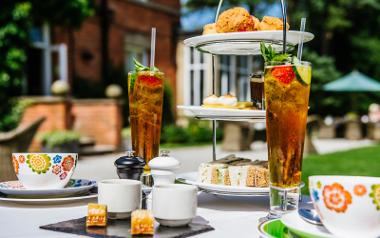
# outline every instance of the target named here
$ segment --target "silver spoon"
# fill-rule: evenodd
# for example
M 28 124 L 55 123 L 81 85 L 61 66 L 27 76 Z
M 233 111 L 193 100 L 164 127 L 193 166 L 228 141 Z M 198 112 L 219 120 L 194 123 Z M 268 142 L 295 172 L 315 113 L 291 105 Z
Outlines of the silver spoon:
M 311 209 L 301 208 L 298 210 L 298 214 L 299 214 L 301 218 L 310 223 L 315 225 L 319 225 L 321 226 L 323 225 L 321 221 L 319 216 L 315 210 L 316 209 Z

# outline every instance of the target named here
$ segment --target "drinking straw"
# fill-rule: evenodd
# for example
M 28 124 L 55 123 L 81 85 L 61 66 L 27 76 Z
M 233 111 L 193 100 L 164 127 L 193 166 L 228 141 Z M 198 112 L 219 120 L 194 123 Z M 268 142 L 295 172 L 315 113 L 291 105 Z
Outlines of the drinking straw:
M 283 54 L 287 53 L 286 52 L 286 36 L 287 30 L 286 28 L 287 22 L 286 5 L 285 0 L 281 0 L 282 15 L 283 21 Z
M 300 62 L 302 58 L 302 53 L 304 40 L 304 36 L 303 34 L 305 30 L 306 18 L 302 18 L 301 21 L 300 30 L 300 34 L 298 47 L 297 52 L 297 58 L 298 58 Z
M 223 0 L 220 0 L 218 5 L 216 14 L 215 19 L 215 21 L 216 23 L 219 16 L 220 10 L 223 3 Z
M 155 59 L 155 50 L 156 34 L 156 29 L 154 26 L 151 30 L 151 47 L 150 64 L 150 70 L 153 71 L 154 71 Z

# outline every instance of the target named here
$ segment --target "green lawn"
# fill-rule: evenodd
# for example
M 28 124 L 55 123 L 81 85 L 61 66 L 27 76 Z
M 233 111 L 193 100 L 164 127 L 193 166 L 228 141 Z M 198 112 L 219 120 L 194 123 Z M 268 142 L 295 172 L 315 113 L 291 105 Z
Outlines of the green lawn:
M 302 175 L 302 179 L 306 185 L 302 192 L 305 194 L 309 193 L 307 184 L 308 184 L 307 178 L 312 175 L 351 175 L 372 176 L 376 176 L 380 177 L 380 144 L 375 146 L 367 147 L 345 151 L 321 155 L 317 155 L 307 156 L 303 161 Z

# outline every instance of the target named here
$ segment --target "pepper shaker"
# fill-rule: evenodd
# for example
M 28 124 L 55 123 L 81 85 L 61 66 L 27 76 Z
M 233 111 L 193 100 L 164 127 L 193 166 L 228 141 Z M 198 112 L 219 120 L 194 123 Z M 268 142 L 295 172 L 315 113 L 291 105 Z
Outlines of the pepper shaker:
M 140 177 L 141 175 L 144 171 L 145 162 L 143 158 L 136 156 L 134 156 L 134 151 L 127 151 L 127 154 L 124 156 L 122 156 L 115 161 L 114 163 L 117 169 L 117 173 L 120 179 L 128 179 L 139 180 L 140 182 Z

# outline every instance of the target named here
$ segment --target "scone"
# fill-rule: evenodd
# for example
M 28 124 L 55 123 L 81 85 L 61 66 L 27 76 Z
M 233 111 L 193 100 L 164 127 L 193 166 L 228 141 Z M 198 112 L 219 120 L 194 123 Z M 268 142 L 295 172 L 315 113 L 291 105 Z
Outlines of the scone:
M 254 16 L 253 15 L 251 16 L 254 24 L 253 29 L 254 31 L 258 31 L 259 30 L 260 20 Z
M 236 7 L 227 10 L 220 14 L 216 23 L 216 31 L 219 33 L 236 32 L 253 31 L 254 29 L 254 21 L 252 17 L 246 9 L 241 7 Z
M 209 23 L 211 24 L 206 24 L 203 28 L 203 33 L 202 33 L 203 35 L 210 34 L 215 34 L 217 33 L 216 28 L 216 24 L 214 23 Z
M 268 16 L 264 16 L 264 17 L 260 23 L 258 29 L 259 30 L 263 31 L 268 30 L 283 30 L 283 23 L 282 19 L 276 17 Z M 288 23 L 286 27 L 288 31 L 290 27 Z

